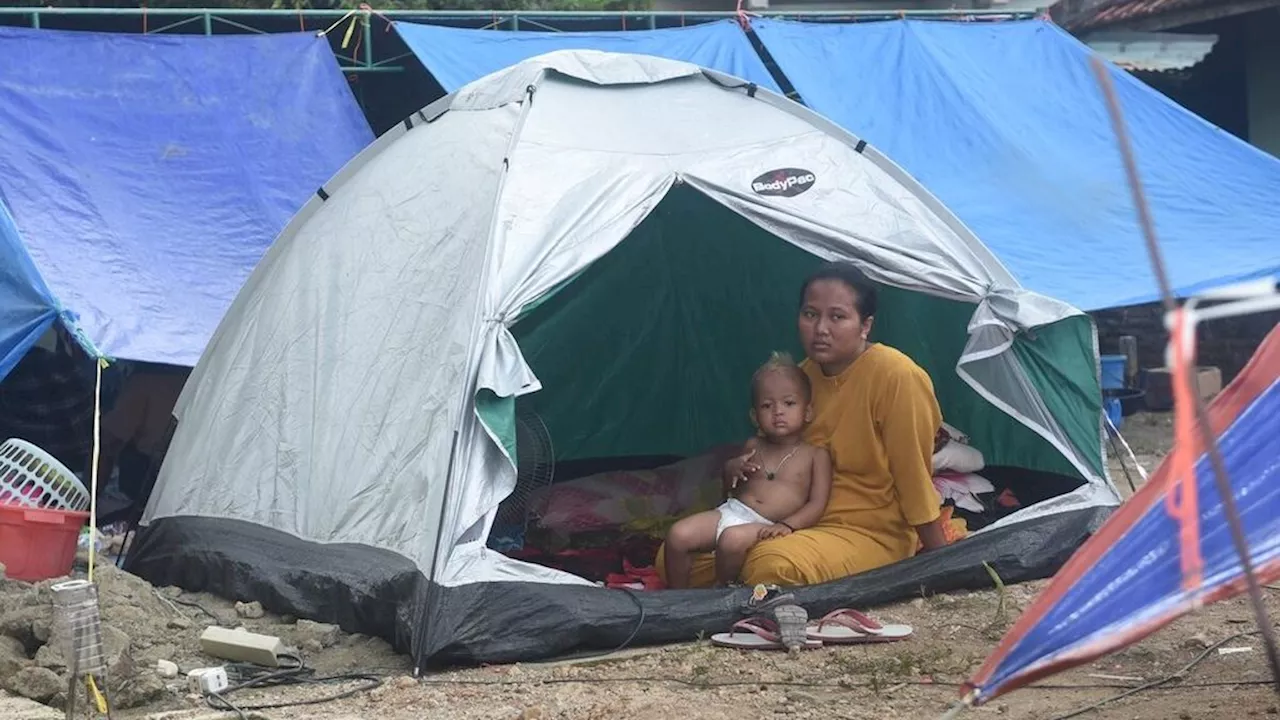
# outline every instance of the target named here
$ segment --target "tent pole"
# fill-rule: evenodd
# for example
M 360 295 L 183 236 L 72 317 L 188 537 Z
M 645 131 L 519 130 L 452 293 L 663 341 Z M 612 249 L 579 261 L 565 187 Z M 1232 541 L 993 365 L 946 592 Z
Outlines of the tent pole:
M 1245 578 L 1258 629 L 1262 637 L 1276 692 L 1280 695 L 1280 661 L 1274 629 L 1267 614 L 1245 534 L 1221 452 L 1209 422 L 1207 410 L 1199 393 L 1191 393 L 1201 440 L 1209 457 L 1217 489 Z M 1091 58 L 1091 65 L 1100 84 L 1116 135 L 1152 267 L 1158 282 L 1166 315 L 1176 312 L 1178 307 L 1174 296 L 1139 175 L 1119 102 L 1106 64 L 1096 55 Z M 1191 387 L 1195 387 L 1195 368 L 1193 363 L 1186 363 L 1183 370 Z
M 372 23 L 372 16 L 371 11 L 366 10 L 364 13 L 364 23 L 362 28 L 362 32 L 364 37 L 364 60 L 363 64 L 366 68 L 374 66 L 374 57 Z

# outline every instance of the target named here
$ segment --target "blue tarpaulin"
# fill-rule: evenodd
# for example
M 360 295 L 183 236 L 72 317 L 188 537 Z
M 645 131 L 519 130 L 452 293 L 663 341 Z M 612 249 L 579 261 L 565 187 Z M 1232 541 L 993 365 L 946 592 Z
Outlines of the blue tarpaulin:
M 815 24 L 752 19 L 755 32 L 806 104 L 873 144 L 917 178 L 963 220 L 1027 287 L 1088 310 L 1152 301 L 1158 298 L 1116 141 L 1085 46 L 1048 22 L 961 23 L 910 21 L 851 24 Z M 1112 69 L 1175 288 L 1186 295 L 1218 284 L 1280 274 L 1280 161 L 1214 127 L 1126 73 Z
M 0 197 L 13 217 L 17 235 L 0 220 L 0 250 L 5 269 L 0 290 L 0 354 L 29 347 L 39 304 L 47 301 L 78 325 L 85 339 L 109 357 L 193 366 L 235 295 L 272 240 L 313 192 L 373 138 L 326 41 L 313 33 L 251 36 L 176 36 L 82 33 L 0 28 L 0 173 Z M 14 311 L 7 305 L 10 297 L 23 299 L 30 311 Z
M 4 378 L 42 334 L 49 328 L 58 313 L 56 303 L 43 279 L 37 271 L 20 239 L 16 228 L 0 194 L 0 378 Z
M 514 32 L 455 28 L 403 22 L 394 23 L 397 31 L 416 56 L 447 92 L 452 92 L 481 77 L 536 56 L 557 50 L 582 49 L 650 55 L 687 62 L 735 76 L 775 91 L 777 86 L 747 37 L 733 20 L 726 20 L 679 28 L 633 31 L 568 32 Z

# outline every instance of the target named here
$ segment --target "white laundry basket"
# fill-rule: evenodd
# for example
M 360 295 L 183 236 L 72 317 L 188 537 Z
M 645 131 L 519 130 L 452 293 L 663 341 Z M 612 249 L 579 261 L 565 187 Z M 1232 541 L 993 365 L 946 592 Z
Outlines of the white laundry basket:
M 0 504 L 22 505 L 29 507 L 77 511 L 87 511 L 90 507 L 90 493 L 73 473 L 51 455 L 35 445 L 19 439 L 7 439 L 0 447 Z

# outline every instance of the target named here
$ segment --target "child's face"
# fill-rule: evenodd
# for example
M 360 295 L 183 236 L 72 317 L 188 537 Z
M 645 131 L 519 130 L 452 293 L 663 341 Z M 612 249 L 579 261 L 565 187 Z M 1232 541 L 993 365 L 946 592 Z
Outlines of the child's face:
M 809 403 L 801 384 L 787 372 L 773 371 L 765 373 L 758 378 L 755 394 L 754 416 L 757 425 L 767 438 L 780 438 L 790 436 L 802 431 L 809 418 Z

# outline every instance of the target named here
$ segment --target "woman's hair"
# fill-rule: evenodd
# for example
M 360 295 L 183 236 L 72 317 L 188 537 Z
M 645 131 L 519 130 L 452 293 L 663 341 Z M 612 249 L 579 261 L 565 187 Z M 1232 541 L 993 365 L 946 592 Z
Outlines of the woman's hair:
M 812 390 L 810 381 L 806 373 L 797 365 L 789 354 L 775 351 L 765 363 L 756 370 L 752 377 L 752 400 L 753 406 L 757 400 L 758 388 L 761 377 L 768 373 L 777 371 L 789 374 L 801 387 L 806 402 L 812 400 Z
M 876 315 L 877 308 L 877 292 L 875 287 L 862 271 L 850 262 L 827 262 L 806 278 L 800 293 L 800 306 L 803 307 L 808 288 L 815 282 L 825 280 L 835 280 L 844 284 L 854 292 L 857 312 L 864 320 Z

